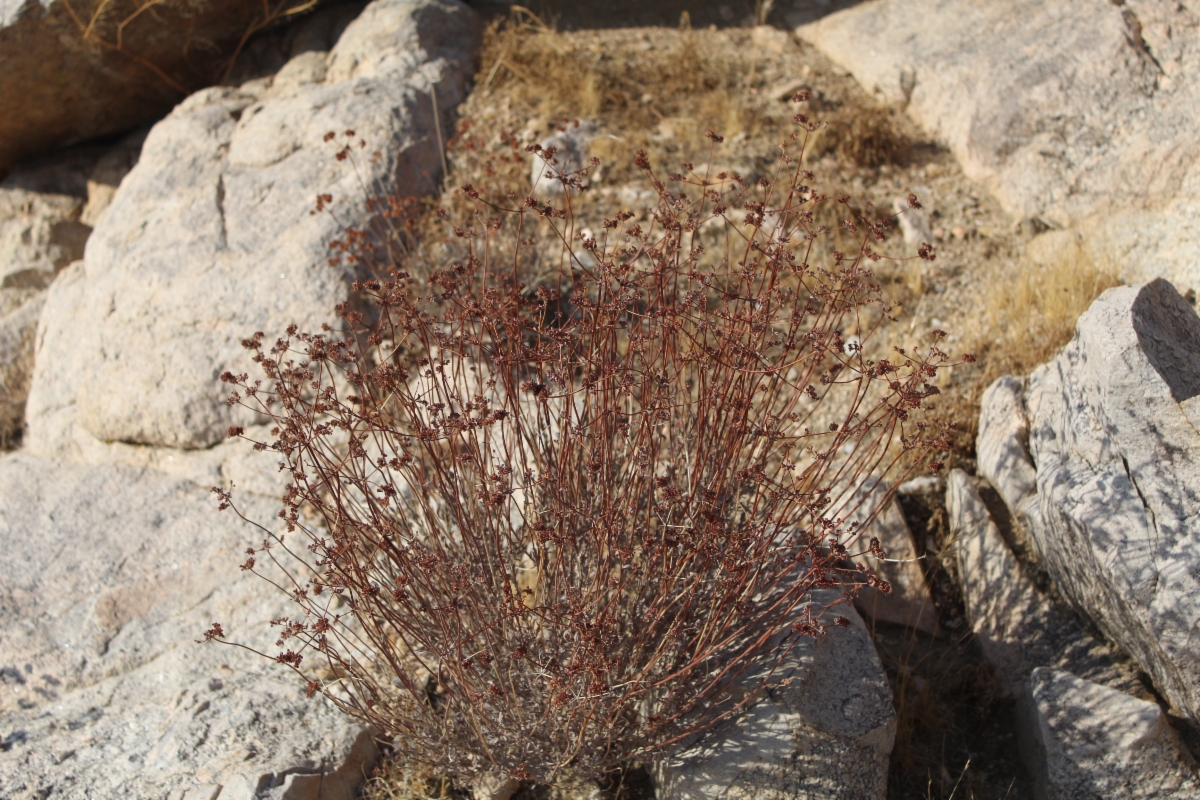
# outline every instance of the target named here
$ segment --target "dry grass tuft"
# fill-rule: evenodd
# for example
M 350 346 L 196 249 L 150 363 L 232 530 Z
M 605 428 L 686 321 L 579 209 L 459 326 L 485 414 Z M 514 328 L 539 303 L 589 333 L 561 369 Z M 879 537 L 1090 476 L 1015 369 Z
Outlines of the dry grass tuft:
M 1006 333 L 997 338 L 988 360 L 987 383 L 1003 374 L 1023 374 L 1048 360 L 1072 338 L 1076 321 L 1102 292 L 1119 284 L 1115 272 L 1104 265 L 1096 264 L 1090 253 L 1074 233 L 1066 231 L 1053 231 L 1042 235 L 1033 240 L 1013 280 L 1006 285 L 991 285 L 987 299 L 986 314 L 992 330 Z
M 733 90 L 740 84 L 739 67 L 750 68 L 708 46 L 708 32 L 680 29 L 671 45 L 661 46 L 647 38 L 634 57 L 615 57 L 593 39 L 559 33 L 533 14 L 520 9 L 509 19 L 495 21 L 486 32 L 482 60 L 483 89 L 507 96 L 512 101 L 536 106 L 545 118 L 563 117 L 605 118 L 630 130 L 653 131 L 662 119 L 686 115 L 701 117 L 706 104 L 723 108 L 736 103 Z
M 977 356 L 977 363 L 953 376 L 961 384 L 969 384 L 969 389 L 951 415 L 957 423 L 956 454 L 970 458 L 978 425 L 979 404 L 983 391 L 998 378 L 1005 375 L 1026 375 L 1038 366 L 1051 360 L 1072 338 L 1077 320 L 1103 291 L 1121 284 L 1115 270 L 1106 264 L 1097 264 L 1085 243 L 1072 231 L 1050 231 L 1030 241 L 1025 255 L 1006 278 L 990 283 L 978 307 L 979 328 L 963 337 L 967 348 Z
M 426 767 L 408 765 L 397 759 L 385 758 L 361 789 L 361 800 L 469 800 L 471 794 L 456 787 L 449 778 Z
M 781 94 L 781 86 L 801 87 L 796 75 L 811 75 L 798 65 L 804 46 L 794 42 L 767 56 L 752 32 L 693 29 L 684 21 L 678 30 L 614 31 L 604 36 L 560 32 L 533 14 L 518 7 L 509 18 L 493 21 L 485 36 L 477 95 L 494 98 L 541 120 L 579 119 L 597 121 L 615 140 L 597 140 L 592 154 L 611 164 L 611 156 L 643 148 L 654 163 L 698 160 L 709 150 L 705 130 L 713 127 L 730 139 L 775 141 L 790 130 L 793 110 Z M 871 168 L 906 160 L 911 147 L 894 112 L 870 103 L 846 102 L 839 92 L 825 102 L 815 101 L 812 108 L 831 122 L 818 155 L 835 155 L 846 164 Z M 630 168 L 608 172 L 606 182 L 636 181 L 638 174 Z
M 900 130 L 895 111 L 891 109 L 866 106 L 836 111 L 828 116 L 829 127 L 816 144 L 810 156 L 832 154 L 841 162 L 865 169 L 876 169 L 885 164 L 903 166 L 912 158 L 913 144 Z

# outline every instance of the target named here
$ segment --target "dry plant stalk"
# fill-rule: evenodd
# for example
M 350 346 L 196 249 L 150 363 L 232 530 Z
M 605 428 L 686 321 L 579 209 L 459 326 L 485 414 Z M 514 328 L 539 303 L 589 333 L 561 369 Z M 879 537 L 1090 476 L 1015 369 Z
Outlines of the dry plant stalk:
M 624 211 L 590 232 L 575 220 L 571 198 L 587 187 L 587 169 L 560 174 L 554 150 L 534 146 L 564 189 L 559 206 L 463 185 L 470 215 L 450 225 L 465 255 L 422 281 L 390 262 L 356 285 L 366 303 L 340 307 L 344 331 L 301 332 L 266 346 L 260 333 L 245 342 L 267 380 L 224 374 L 236 390 L 230 399 L 271 418 L 273 439 L 253 446 L 276 452 L 290 477 L 282 511 L 285 533 L 260 525 L 265 540 L 242 567 L 257 572 L 267 560 L 284 568 L 296 614 L 278 620 L 277 660 L 303 676 L 310 696 L 319 693 L 389 737 L 401 757 L 467 779 L 484 772 L 549 783 L 563 773 L 592 777 L 680 741 L 751 703 L 761 682 L 733 695 L 733 685 L 770 671 L 801 636 L 823 636 L 827 624 L 849 625 L 835 610 L 865 584 L 887 589 L 864 560 L 884 553 L 846 520 L 877 494 L 862 490 L 883 477 L 898 481 L 948 447 L 940 425 L 922 414 L 947 355 L 936 347 L 868 359 L 868 343 L 892 317 L 869 270 L 892 220 L 867 218 L 820 192 L 795 155 L 818 124 L 800 113 L 773 177 L 752 185 L 687 164 L 664 181 L 639 150 L 634 162 L 657 190 L 657 206 L 643 223 Z M 559 241 L 562 257 L 557 275 L 534 288 L 522 285 L 519 271 L 538 225 Z M 336 245 L 354 261 L 378 255 L 361 230 Z M 814 224 L 814 208 L 837 203 L 847 219 L 836 230 Z M 843 586 L 846 595 L 829 606 L 813 602 L 813 589 Z M 825 238 L 846 236 L 854 250 L 826 253 Z M 222 641 L 226 632 L 215 623 L 205 639 Z M 233 503 L 230 490 L 216 489 L 224 509 Z
M 128 27 L 143 18 L 153 16 L 156 8 L 164 5 L 166 0 L 97 0 L 90 13 L 77 11 L 70 0 L 64 0 L 64 5 L 72 20 L 78 28 L 82 42 L 93 43 L 102 48 L 119 53 L 152 72 L 165 84 L 181 94 L 189 93 L 188 83 L 194 83 L 196 78 L 223 83 L 229 79 L 238 57 L 252 36 L 290 16 L 298 15 L 313 8 L 319 0 L 277 0 L 273 6 L 271 0 L 259 0 L 263 16 L 253 18 L 217 75 L 191 76 L 182 81 L 170 75 L 159 65 L 142 55 L 130 51 L 125 42 L 125 34 Z M 181 48 L 185 54 L 193 43 L 190 31 L 184 38 Z M 211 42 L 200 41 L 201 46 L 212 47 Z M 161 21 L 155 20 L 152 24 L 164 25 Z

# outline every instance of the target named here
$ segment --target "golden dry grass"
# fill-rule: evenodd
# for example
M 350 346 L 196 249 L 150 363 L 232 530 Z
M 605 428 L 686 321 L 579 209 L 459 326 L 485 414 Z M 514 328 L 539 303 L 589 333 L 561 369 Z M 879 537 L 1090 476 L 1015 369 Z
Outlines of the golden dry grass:
M 635 179 L 637 174 L 627 162 L 634 149 L 645 149 L 653 162 L 677 164 L 679 160 L 699 160 L 710 151 L 706 131 L 711 128 L 731 139 L 767 143 L 751 157 L 774 157 L 773 143 L 795 130 L 790 117 L 797 110 L 778 95 L 793 82 L 799 88 L 808 72 L 800 66 L 802 47 L 774 29 L 722 31 L 690 28 L 685 14 L 677 31 L 664 29 L 563 33 L 520 6 L 508 18 L 493 21 L 485 34 L 477 96 L 501 98 L 514 109 L 543 120 L 581 119 L 595 121 L 611 136 L 593 143 L 594 154 L 618 169 L 608 173 L 610 181 Z M 819 155 L 832 153 L 851 164 L 871 168 L 904 160 L 910 146 L 893 111 L 868 102 L 845 104 L 840 98 L 824 104 L 818 97 L 809 107 L 832 123 L 822 135 Z M 760 14 L 770 12 L 770 3 L 760 3 Z
M 973 316 L 978 326 L 961 332 L 965 348 L 976 355 L 978 363 L 952 377 L 958 384 L 960 401 L 948 410 L 959 428 L 956 450 L 959 458 L 971 459 L 978 422 L 979 404 L 983 391 L 996 379 L 1005 375 L 1025 375 L 1053 358 L 1059 350 L 1071 340 L 1077 320 L 1103 291 L 1120 284 L 1116 271 L 1109 264 L 1097 264 L 1087 244 L 1073 231 L 1050 231 L 1031 240 L 1025 254 L 1008 275 L 981 288 Z
M 1119 283 L 1114 271 L 1096 263 L 1088 250 L 1072 231 L 1054 231 L 1040 236 L 1033 240 L 1012 281 L 1006 284 L 994 284 L 988 288 L 984 317 L 993 335 L 987 379 L 1010 373 L 1022 374 L 1048 360 L 1072 338 L 1076 321 L 1101 293 Z

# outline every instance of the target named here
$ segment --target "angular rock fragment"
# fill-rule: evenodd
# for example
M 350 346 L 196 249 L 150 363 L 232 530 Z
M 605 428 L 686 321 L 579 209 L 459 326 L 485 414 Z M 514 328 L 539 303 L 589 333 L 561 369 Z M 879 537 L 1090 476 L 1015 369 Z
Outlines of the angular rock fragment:
M 1018 705 L 1018 736 L 1022 758 L 1030 772 L 1036 800 L 1182 800 L 1200 795 L 1197 765 L 1157 704 L 1130 696 L 1063 671 L 1040 668 L 1033 672 L 1029 686 Z
M 931 634 L 938 633 L 937 616 L 923 568 L 924 561 L 919 557 L 908 524 L 897 501 L 893 497 L 881 506 L 874 519 L 862 530 L 860 543 L 863 547 L 873 538 L 877 538 L 886 556 L 885 560 L 864 556 L 878 576 L 890 583 L 890 591 L 887 595 L 869 586 L 863 587 L 855 600 L 856 609 L 875 620 L 902 625 Z M 887 487 L 879 482 L 872 493 L 874 498 L 881 499 L 887 494 Z M 874 507 L 878 502 L 868 502 L 868 507 Z
M 896 198 L 893 202 L 893 210 L 901 230 L 905 243 L 911 247 L 918 248 L 922 243 L 933 244 L 935 240 L 928 214 L 924 210 L 910 207 L 906 198 Z
M 564 186 L 558 176 L 566 176 L 584 169 L 587 165 L 588 146 L 596 134 L 594 124 L 577 122 L 543 139 L 539 144 L 544 149 L 544 153 L 534 153 L 531 158 L 530 173 L 531 194 L 543 197 L 563 194 Z
M 1024 406 L 1026 379 L 1004 375 L 986 389 L 981 400 L 981 416 L 976 444 L 977 471 L 994 486 L 1022 525 L 1027 529 L 1038 526 L 1036 517 L 1038 513 L 1036 474 L 1028 452 L 1028 422 Z
M 1004 696 L 1019 697 L 1035 668 L 1056 666 L 1129 693 L 1141 693 L 1135 668 L 1084 631 L 1068 611 L 1046 597 L 1026 574 L 1004 539 L 970 478 L 960 470 L 953 470 L 947 482 L 947 511 L 968 618 Z
M 1200 621 L 1200 578 L 1195 571 L 1200 552 L 1200 532 L 1193 523 L 1200 510 L 1200 415 L 1200 317 L 1168 282 L 1157 280 L 1141 286 L 1116 288 L 1105 292 L 1079 320 L 1074 340 L 1051 362 L 1032 373 L 1018 405 L 1006 398 L 1004 405 L 1025 410 L 1029 461 L 1008 472 L 1036 470 L 1036 514 L 1026 514 L 1029 534 L 1042 565 L 1064 596 L 1149 674 L 1158 690 L 1195 725 L 1200 725 L 1200 645 L 1194 632 Z M 981 418 L 980 443 L 1004 439 L 995 426 L 1012 415 L 993 406 L 1012 392 L 1000 389 L 988 393 Z M 1023 500 L 1015 512 L 1035 501 Z
M 798 798 L 852 800 L 884 800 L 888 765 L 897 725 L 890 687 L 867 629 L 853 609 L 838 610 L 852 620 L 852 627 L 830 627 L 823 637 L 802 637 L 775 672 L 757 704 L 656 766 L 657 796 L 662 800 L 706 800 L 710 798 L 777 800 Z

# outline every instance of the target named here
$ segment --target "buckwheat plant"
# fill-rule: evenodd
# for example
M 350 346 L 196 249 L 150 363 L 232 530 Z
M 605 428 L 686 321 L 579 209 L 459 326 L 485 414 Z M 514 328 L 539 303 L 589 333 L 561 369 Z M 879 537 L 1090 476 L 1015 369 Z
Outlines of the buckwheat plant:
M 261 524 L 264 540 L 242 567 L 257 572 L 268 559 L 283 568 L 295 612 L 278 620 L 278 661 L 302 676 L 310 696 L 320 694 L 389 737 L 400 755 L 467 780 L 483 772 L 550 783 L 565 770 L 589 777 L 671 746 L 745 707 L 799 636 L 826 636 L 827 625 L 850 625 L 837 611 L 863 584 L 888 589 L 868 563 L 884 553 L 847 519 L 871 519 L 874 481 L 901 479 L 948 448 L 941 427 L 924 410 L 947 356 L 937 346 L 867 355 L 892 313 L 871 273 L 891 224 L 821 192 L 797 156 L 816 123 L 798 114 L 799 134 L 783 144 L 774 175 L 747 186 L 738 176 L 684 166 L 662 177 L 640 152 L 635 159 L 658 199 L 643 215 L 623 211 L 584 231 L 572 208 L 593 167 L 559 172 L 554 151 L 536 148 L 562 189 L 554 205 L 463 185 L 464 220 L 446 219 L 463 256 L 419 280 L 392 262 L 355 286 L 363 302 L 340 308 L 344 329 L 245 341 L 265 379 L 226 373 L 232 399 L 271 419 L 271 437 L 253 446 L 276 453 L 289 476 L 279 530 Z M 535 286 L 523 285 L 519 267 L 547 237 L 557 242 L 558 272 Z M 814 589 L 842 587 L 833 604 L 815 602 Z M 217 488 L 223 509 L 234 504 L 230 490 Z M 226 632 L 215 624 L 206 638 L 223 641 Z M 850 241 L 847 252 L 832 251 L 831 241 Z

